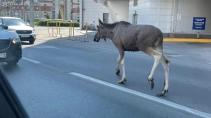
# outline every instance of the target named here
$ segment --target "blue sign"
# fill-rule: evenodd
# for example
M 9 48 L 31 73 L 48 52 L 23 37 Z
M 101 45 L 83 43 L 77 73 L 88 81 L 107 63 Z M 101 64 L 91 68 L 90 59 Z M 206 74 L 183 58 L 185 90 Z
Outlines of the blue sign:
M 192 29 L 195 30 L 205 30 L 206 18 L 204 17 L 193 17 L 193 24 Z

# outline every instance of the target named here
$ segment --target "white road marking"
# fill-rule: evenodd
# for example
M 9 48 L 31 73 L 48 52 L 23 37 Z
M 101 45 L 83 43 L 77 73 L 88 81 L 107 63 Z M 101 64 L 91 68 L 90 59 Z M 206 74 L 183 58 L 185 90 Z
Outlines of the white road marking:
M 170 107 L 178 109 L 195 115 L 206 118 L 211 118 L 211 114 L 207 113 L 197 110 L 191 108 L 175 103 L 165 100 L 152 96 L 146 94 L 133 90 L 126 88 L 113 84 L 107 82 L 91 77 L 78 73 L 72 72 L 69 73 L 69 74 L 79 77 L 83 79 L 84 79 L 95 82 L 99 84 L 101 84 L 112 88 L 126 92 L 143 98 L 159 103 L 166 105 Z
M 41 62 L 34 60 L 24 57 L 22 57 L 22 59 L 33 63 L 40 64 Z
M 45 49 L 61 49 L 54 46 L 35 46 L 31 48 Z

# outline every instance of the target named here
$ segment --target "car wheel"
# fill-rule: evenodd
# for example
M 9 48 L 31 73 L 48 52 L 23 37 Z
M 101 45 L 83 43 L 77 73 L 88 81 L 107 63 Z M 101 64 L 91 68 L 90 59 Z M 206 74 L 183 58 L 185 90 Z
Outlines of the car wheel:
M 17 64 L 19 60 L 12 60 L 14 61 L 9 61 L 7 62 L 9 66 L 10 65 L 16 65 Z
M 34 41 L 36 40 L 33 40 L 28 42 L 31 44 L 34 44 Z

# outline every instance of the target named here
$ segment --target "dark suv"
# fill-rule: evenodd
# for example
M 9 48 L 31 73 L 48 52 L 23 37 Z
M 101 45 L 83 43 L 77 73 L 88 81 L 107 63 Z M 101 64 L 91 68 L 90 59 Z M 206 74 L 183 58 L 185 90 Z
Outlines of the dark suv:
M 21 18 L 11 17 L 0 17 L 0 25 L 3 25 L 8 26 L 8 31 L 12 31 L 17 33 L 20 38 L 21 41 L 29 41 L 32 45 L 36 39 L 36 36 L 35 29 L 27 25 Z
M 0 25 L 0 62 L 7 62 L 9 64 L 17 64 L 20 59 L 21 57 L 22 59 L 22 49 L 20 39 L 18 35 L 14 32 L 11 32 L 7 31 L 8 27 L 9 26 L 4 26 Z

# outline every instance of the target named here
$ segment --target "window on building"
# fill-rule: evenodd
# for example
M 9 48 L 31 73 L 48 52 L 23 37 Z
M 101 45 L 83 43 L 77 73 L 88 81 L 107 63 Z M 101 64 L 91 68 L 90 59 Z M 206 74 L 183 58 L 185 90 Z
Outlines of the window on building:
M 47 4 L 44 4 L 44 6 L 47 6 Z
M 133 6 L 137 6 L 138 4 L 138 0 L 133 0 Z

